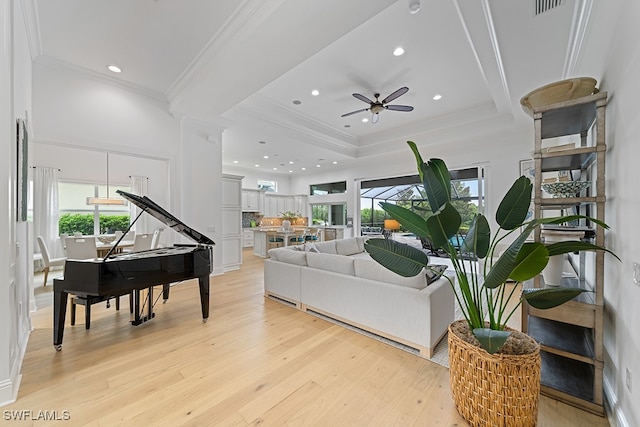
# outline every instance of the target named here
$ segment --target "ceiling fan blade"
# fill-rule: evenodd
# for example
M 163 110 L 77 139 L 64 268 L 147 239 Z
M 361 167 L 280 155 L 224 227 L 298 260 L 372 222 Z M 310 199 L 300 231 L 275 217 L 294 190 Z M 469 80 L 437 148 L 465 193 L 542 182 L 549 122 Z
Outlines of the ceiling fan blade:
M 396 111 L 401 111 L 408 112 L 413 111 L 414 107 L 410 106 L 400 105 L 388 105 L 384 107 L 386 109 Z
M 362 109 L 358 110 L 348 113 L 341 115 L 341 117 L 345 117 L 362 112 L 367 111 L 370 109 L 368 108 L 364 108 L 366 109 Z
M 409 91 L 408 87 L 402 87 L 389 95 L 384 99 L 380 102 L 383 104 L 390 102 Z
M 356 98 L 364 102 L 369 104 L 373 104 L 375 102 L 368 98 L 358 93 L 353 93 L 352 95 Z

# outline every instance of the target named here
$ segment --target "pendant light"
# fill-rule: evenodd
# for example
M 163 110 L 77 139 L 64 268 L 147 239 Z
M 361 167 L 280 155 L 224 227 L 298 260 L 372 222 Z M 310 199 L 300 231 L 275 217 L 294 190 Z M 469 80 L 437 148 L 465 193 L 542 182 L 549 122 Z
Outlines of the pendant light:
M 126 201 L 121 198 L 110 198 L 109 195 L 109 152 L 106 153 L 107 159 L 107 185 L 106 183 L 107 192 L 106 197 L 87 197 L 86 201 L 87 205 L 126 205 Z

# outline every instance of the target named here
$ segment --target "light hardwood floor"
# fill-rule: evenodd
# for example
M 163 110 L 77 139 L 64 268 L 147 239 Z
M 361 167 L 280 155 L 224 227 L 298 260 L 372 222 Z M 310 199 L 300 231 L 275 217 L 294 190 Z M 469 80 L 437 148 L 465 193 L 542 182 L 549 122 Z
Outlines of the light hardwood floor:
M 59 421 L 61 425 L 104 426 L 168 426 L 191 425 L 213 426 L 280 425 L 365 426 L 466 426 L 456 411 L 450 396 L 447 368 L 263 297 L 262 260 L 245 251 L 242 269 L 211 279 L 211 308 L 209 322 L 202 323 L 197 282 L 191 281 L 172 287 L 169 303 L 156 306 L 156 319 L 137 327 L 130 326 L 128 310 L 116 311 L 101 304 L 93 306 L 91 330 L 84 330 L 82 306 L 78 308 L 78 324 L 72 327 L 67 322 L 62 352 L 55 352 L 52 340 L 51 285 L 37 288 L 40 309 L 32 315 L 34 325 L 23 366 L 23 377 L 17 401 L 1 410 L 68 411 L 70 422 Z M 541 396 L 538 426 L 609 426 L 607 420 Z M 40 420 L 36 422 L 13 422 L 8 425 L 50 425 L 55 423 Z

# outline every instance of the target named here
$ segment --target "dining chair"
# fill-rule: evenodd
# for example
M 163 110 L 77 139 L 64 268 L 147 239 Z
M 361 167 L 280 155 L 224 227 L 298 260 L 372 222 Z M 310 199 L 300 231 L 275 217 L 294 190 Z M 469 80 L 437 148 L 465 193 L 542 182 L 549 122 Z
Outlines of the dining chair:
M 92 237 L 88 238 L 79 238 L 74 237 L 66 239 L 67 255 L 67 259 L 91 259 L 97 257 L 97 251 L 95 238 Z
M 150 249 L 157 249 L 159 246 L 159 239 L 161 230 L 159 229 L 155 229 L 157 230 L 154 230 Z
M 319 233 L 321 231 L 317 228 L 310 228 L 308 232 L 305 236 L 305 242 L 315 242 L 319 240 Z
M 135 239 L 135 234 L 136 236 L 135 230 L 129 230 L 123 238 L 122 241 L 134 241 Z M 123 235 L 123 231 L 118 230 L 114 232 L 114 234 L 117 242 L 117 240 Z
M 136 234 L 133 247 L 132 246 L 132 251 L 135 252 L 147 250 L 152 249 L 153 239 L 153 234 Z
M 55 258 L 51 258 L 48 250 L 43 238 L 41 236 L 37 236 L 37 241 L 39 246 L 43 261 L 44 265 L 44 282 L 43 286 L 46 286 L 49 271 L 51 267 L 60 266 L 64 268 L 66 257 Z

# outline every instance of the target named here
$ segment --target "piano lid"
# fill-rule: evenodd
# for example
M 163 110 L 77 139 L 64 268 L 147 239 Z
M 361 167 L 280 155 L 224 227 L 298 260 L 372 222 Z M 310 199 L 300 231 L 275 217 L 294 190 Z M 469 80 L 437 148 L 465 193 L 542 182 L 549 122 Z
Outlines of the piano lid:
M 116 192 L 126 199 L 151 215 L 174 230 L 183 235 L 200 244 L 212 245 L 216 244 L 211 239 L 189 227 L 170 213 L 154 202 L 146 196 L 140 196 L 120 190 L 116 190 Z

